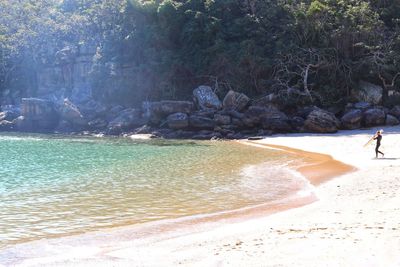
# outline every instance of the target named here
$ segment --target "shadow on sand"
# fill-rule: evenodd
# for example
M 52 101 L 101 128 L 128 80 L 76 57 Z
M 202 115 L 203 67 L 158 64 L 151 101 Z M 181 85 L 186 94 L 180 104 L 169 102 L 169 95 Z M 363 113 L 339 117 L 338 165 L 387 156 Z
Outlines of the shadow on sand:
M 399 160 L 400 158 L 392 158 L 387 157 L 383 158 L 372 158 L 375 160 Z

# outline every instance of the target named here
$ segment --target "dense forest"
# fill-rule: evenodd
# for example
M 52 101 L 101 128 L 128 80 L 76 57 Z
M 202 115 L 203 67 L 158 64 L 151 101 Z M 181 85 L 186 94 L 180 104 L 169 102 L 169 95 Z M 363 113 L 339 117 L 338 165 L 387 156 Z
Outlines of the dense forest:
M 168 0 L 63 0 L 16 0 L 12 1 L 0 1 L 0 91 L 3 104 L 19 97 L 34 95 L 38 81 L 37 72 L 43 65 L 60 65 L 60 52 L 65 48 L 88 44 L 95 48 L 88 73 L 95 97 L 99 100 L 114 101 L 134 106 L 145 100 L 172 99 L 190 99 L 194 88 L 201 84 L 210 85 L 218 94 L 223 95 L 230 89 L 245 93 L 254 99 L 273 92 L 284 97 L 290 87 L 308 97 L 302 99 L 324 106 L 336 104 L 350 96 L 353 90 L 357 90 L 358 82 L 363 80 L 381 85 L 384 90 L 384 100 L 389 106 L 392 99 L 386 98 L 388 91 L 398 90 L 400 82 L 400 1 L 394 0 Z

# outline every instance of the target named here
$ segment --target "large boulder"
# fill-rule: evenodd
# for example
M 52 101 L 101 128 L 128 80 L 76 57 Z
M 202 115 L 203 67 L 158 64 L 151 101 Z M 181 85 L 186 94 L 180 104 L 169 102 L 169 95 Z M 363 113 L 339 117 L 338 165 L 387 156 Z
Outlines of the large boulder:
M 340 125 L 340 121 L 331 113 L 321 109 L 316 109 L 318 110 L 313 110 L 307 117 L 307 118 L 304 123 L 304 130 L 307 131 L 321 133 L 332 133 L 337 132 L 338 129 Z
M 294 129 L 296 131 L 301 131 L 303 129 L 304 123 L 305 120 L 302 117 L 296 116 L 293 117 L 289 119 L 289 124 L 291 125 L 292 129 Z
M 358 109 L 348 111 L 341 119 L 343 129 L 357 129 L 361 127 L 361 126 L 363 115 L 362 111 Z
M 381 103 L 382 99 L 383 90 L 381 86 L 376 85 L 365 81 L 360 81 L 359 83 L 358 90 L 353 90 L 352 92 L 352 96 L 358 101 L 367 102 L 372 104 L 377 105 Z
M 297 113 L 296 111 L 296 116 L 300 117 L 304 119 L 307 119 L 308 115 L 312 112 L 316 110 L 318 111 L 321 109 L 315 106 L 306 106 L 304 107 L 298 108 Z
M 111 134 L 120 134 L 122 131 L 131 130 L 136 127 L 143 126 L 146 122 L 141 113 L 139 110 L 133 108 L 129 108 L 124 110 L 117 116 L 117 117 L 108 124 L 108 133 Z
M 270 130 L 276 132 L 287 132 L 291 131 L 291 126 L 289 122 L 289 119 L 286 114 L 278 110 L 274 110 L 272 109 L 266 113 L 262 115 L 261 120 L 261 124 L 264 130 Z
M 371 127 L 380 125 L 384 125 L 385 123 L 386 116 L 384 111 L 381 109 L 377 108 L 373 108 L 364 112 L 364 123 L 366 127 Z
M 220 109 L 222 106 L 222 104 L 218 97 L 214 92 L 211 87 L 207 86 L 199 86 L 199 87 L 193 90 L 193 94 L 195 101 L 200 109 L 210 109 L 208 108 L 215 109 Z
M 223 100 L 223 105 L 224 109 L 229 109 L 233 110 L 242 111 L 248 104 L 250 100 L 250 98 L 245 95 L 245 94 L 233 91 L 234 90 L 230 90 L 226 95 Z
M 385 124 L 391 126 L 400 124 L 399 120 L 395 117 L 389 114 L 388 115 L 387 113 L 386 118 Z
M 22 98 L 21 107 L 21 115 L 24 117 L 21 120 L 22 129 L 25 131 L 42 132 L 46 132 L 51 131 L 58 125 L 59 117 L 56 111 L 54 103 L 50 101 L 36 98 Z
M 214 120 L 207 117 L 205 117 L 197 115 L 191 115 L 189 119 L 189 125 L 194 128 L 199 129 L 215 129 L 213 128 L 217 125 L 216 124 Z
M 185 113 L 177 112 L 179 113 L 174 113 L 169 115 L 167 118 L 167 123 L 169 128 L 174 129 L 183 129 L 188 127 L 189 125 L 189 118 L 187 114 Z
M 85 126 L 87 125 L 87 121 L 83 116 L 77 106 L 67 99 L 64 99 L 64 103 L 63 104 L 59 109 L 61 119 L 70 122 L 72 125 L 77 126 Z
M 397 105 L 393 107 L 389 112 L 390 115 L 392 115 L 398 119 L 400 119 L 400 105 Z

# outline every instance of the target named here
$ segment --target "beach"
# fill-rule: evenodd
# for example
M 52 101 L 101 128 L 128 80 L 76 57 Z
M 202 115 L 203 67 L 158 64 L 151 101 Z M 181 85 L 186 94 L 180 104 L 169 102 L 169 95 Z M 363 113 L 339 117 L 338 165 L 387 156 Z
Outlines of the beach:
M 21 252 L 17 264 L 21 266 L 197 266 L 400 266 L 400 164 L 400 127 L 386 127 L 380 149 L 386 154 L 384 159 L 375 159 L 374 146 L 362 147 L 377 129 L 342 131 L 335 134 L 290 134 L 268 137 L 255 141 L 240 141 L 247 145 L 266 146 L 278 149 L 284 147 L 329 155 L 335 160 L 353 167 L 342 171 L 326 173 L 322 176 L 315 175 L 328 167 L 323 164 L 316 168 L 311 163 L 306 170 L 298 170 L 308 176 L 314 175 L 316 201 L 306 205 L 296 205 L 277 213 L 262 213 L 239 220 L 222 219 L 217 222 L 198 224 L 184 227 L 178 234 L 162 234 L 143 239 L 130 236 L 129 228 L 68 238 L 63 242 L 50 241 L 46 243 L 41 242 L 37 248 L 41 253 L 30 251 Z M 9 257 L 16 256 L 10 251 Z

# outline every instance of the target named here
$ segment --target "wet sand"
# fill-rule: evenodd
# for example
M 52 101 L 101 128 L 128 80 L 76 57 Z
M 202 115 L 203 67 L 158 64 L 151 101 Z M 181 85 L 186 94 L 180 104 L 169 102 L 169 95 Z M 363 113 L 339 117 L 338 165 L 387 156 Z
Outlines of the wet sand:
M 247 141 L 241 141 L 241 143 L 251 145 L 255 145 L 268 148 L 277 149 L 284 151 L 284 152 L 293 154 L 304 161 L 304 164 L 297 166 L 288 166 L 299 172 L 304 176 L 314 185 L 318 185 L 331 179 L 345 174 L 352 171 L 356 171 L 355 167 L 337 160 L 333 159 L 331 155 L 326 154 L 304 151 L 306 150 L 297 149 L 281 145 L 270 144 L 266 141 L 267 142 Z

